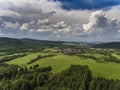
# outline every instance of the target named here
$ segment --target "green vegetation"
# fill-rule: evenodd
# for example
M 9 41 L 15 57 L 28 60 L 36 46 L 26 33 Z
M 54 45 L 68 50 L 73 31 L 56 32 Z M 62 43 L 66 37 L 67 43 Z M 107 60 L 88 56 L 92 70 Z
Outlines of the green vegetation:
M 42 56 L 40 55 L 33 59 L 28 62 L 27 64 L 31 64 L 39 60 L 44 58 L 51 57 L 55 56 L 57 54 L 49 54 L 51 55 L 46 55 Z
M 109 48 L 120 49 L 120 42 L 111 42 L 109 43 L 104 43 L 93 45 L 94 48 Z
M 21 54 L 9 56 L 4 57 L 0 59 L 0 62 L 4 62 L 13 60 L 14 59 L 15 59 L 26 56 L 28 54 L 22 53 L 24 54 Z
M 38 64 L 41 66 L 39 67 L 44 67 L 51 66 L 53 68 L 52 72 L 55 73 L 61 72 L 61 71 L 66 69 L 67 67 L 68 69 L 71 64 L 78 65 L 78 64 L 81 65 L 88 65 L 94 76 L 99 76 L 97 75 L 101 76 L 111 79 L 120 79 L 120 73 L 118 72 L 120 69 L 120 64 L 111 62 L 107 63 L 109 62 L 101 63 L 97 63 L 95 60 L 91 59 L 84 59 L 77 56 L 72 56 L 66 55 L 60 54 L 62 55 L 59 55 L 52 57 L 43 58 L 27 66 L 36 65 L 34 64 Z M 35 58 L 41 53 L 37 53 L 35 54 L 31 54 L 25 57 L 17 59 L 7 62 L 8 63 L 10 64 L 23 65 L 27 64 L 30 60 L 31 57 L 35 57 Z
M 30 69 L 29 69 L 25 66 L 21 66 L 13 65 L 3 64 L 3 62 L 0 66 L 0 68 L 4 68 L 5 71 L 0 71 L 0 79 L 1 81 L 0 86 L 0 90 L 35 90 L 119 90 L 120 88 L 120 81 L 118 80 L 110 80 L 100 77 L 95 77 L 97 78 L 92 77 L 91 73 L 88 67 L 86 66 L 75 65 L 71 65 L 70 68 L 65 70 L 60 73 L 56 74 L 52 74 L 51 72 L 52 68 L 49 66 L 50 67 L 39 68 L 39 65 L 35 65 L 30 67 Z
M 29 53 L 27 56 L 15 59 L 11 61 L 6 62 L 6 63 L 11 64 L 22 65 L 26 65 L 30 60 L 35 58 L 39 55 L 44 55 L 44 53 L 42 54 L 38 52 L 39 53 Z
M 80 57 L 76 56 L 60 55 L 56 56 L 47 58 L 41 59 L 38 61 L 30 65 L 30 66 L 32 65 L 39 64 L 41 68 L 42 67 L 45 67 L 50 66 L 54 69 L 52 71 L 53 73 L 57 73 L 61 72 L 61 71 L 66 69 L 70 67 L 71 64 L 78 65 L 88 65 L 88 66 L 92 72 L 93 76 L 102 76 L 109 79 L 120 79 L 120 72 L 118 72 L 120 69 L 120 64 L 115 63 L 111 62 L 102 63 L 98 63 L 94 60 L 88 59 L 81 59 Z
M 30 39 L 16 39 L 4 38 L 0 38 L 0 86 L 0 90 L 49 90 L 120 90 L 120 50 L 118 49 L 95 48 L 91 48 L 89 44 L 84 44 L 68 42 L 43 41 Z

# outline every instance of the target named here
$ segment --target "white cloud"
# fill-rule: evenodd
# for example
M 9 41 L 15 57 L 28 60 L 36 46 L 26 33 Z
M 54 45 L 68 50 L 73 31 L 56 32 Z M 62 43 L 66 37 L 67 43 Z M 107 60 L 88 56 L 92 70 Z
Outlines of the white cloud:
M 49 21 L 49 19 L 47 18 L 45 19 L 41 20 L 43 19 L 39 19 L 37 24 L 40 25 L 46 25 L 50 24 Z
M 4 28 L 9 29 L 18 29 L 20 26 L 21 25 L 17 22 L 14 23 L 10 22 L 4 22 L 3 26 L 4 24 Z
M 84 27 L 85 32 L 90 32 L 91 30 L 91 32 L 96 29 L 93 28 L 102 28 L 106 27 L 107 21 L 107 17 L 103 11 L 101 10 L 102 11 L 97 11 L 92 13 L 90 17 L 89 22 L 88 24 L 83 24 L 83 29 Z
M 29 24 L 28 23 L 24 23 L 20 28 L 20 30 L 24 30 L 22 31 L 26 30 L 24 31 L 29 30 Z
M 54 25 L 53 28 L 58 29 L 62 29 L 67 27 L 67 23 L 64 21 L 60 21 L 62 22 L 56 22 L 58 23 Z
M 114 19 L 113 17 L 113 19 L 108 17 L 105 13 L 104 11 L 95 11 L 97 12 L 93 12 L 90 17 L 89 22 L 88 24 L 83 24 L 83 28 L 86 33 L 90 36 L 92 37 L 96 37 L 100 38 L 101 37 L 105 39 L 106 38 L 113 38 L 119 36 L 120 24 L 120 20 Z
M 120 19 L 120 5 L 116 6 L 111 7 L 111 9 L 106 11 L 106 15 L 107 14 L 109 18 L 113 18 Z
M 53 0 L 47 1 L 49 0 L 0 0 L 0 26 L 2 26 L 1 29 L 3 26 L 3 29 L 9 29 L 9 32 L 8 30 L 4 30 L 0 32 L 7 34 L 10 33 L 15 33 L 11 30 L 13 29 L 17 29 L 16 32 L 16 34 L 21 32 L 21 33 L 30 34 L 34 37 L 36 35 L 37 35 L 37 39 L 41 35 L 46 38 L 47 37 L 48 39 L 51 34 L 54 36 L 53 39 L 57 36 L 63 39 L 63 37 L 68 38 L 74 38 L 78 37 L 79 38 L 83 38 L 87 40 L 90 37 L 98 39 L 103 38 L 112 37 L 110 36 L 116 35 L 113 37 L 117 37 L 120 35 L 118 35 L 120 31 L 120 23 L 119 19 L 120 19 L 119 15 L 120 11 L 120 6 L 114 7 L 105 11 L 85 10 L 73 10 L 69 11 L 62 9 L 61 5 L 63 5 L 61 3 L 57 1 L 55 3 Z
M 16 12 L 8 10 L 0 9 L 0 16 L 5 16 L 16 17 L 20 17 L 20 14 Z

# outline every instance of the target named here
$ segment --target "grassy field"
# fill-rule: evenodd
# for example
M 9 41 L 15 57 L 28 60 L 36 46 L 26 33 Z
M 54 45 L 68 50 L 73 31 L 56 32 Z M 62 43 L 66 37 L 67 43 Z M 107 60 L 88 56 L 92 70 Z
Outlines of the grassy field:
M 22 65 L 26 65 L 30 60 L 35 58 L 39 55 L 45 55 L 49 53 L 43 53 L 37 52 L 39 53 L 31 53 L 24 57 L 18 58 L 11 61 L 6 62 L 7 64 L 11 64 Z
M 5 57 L 13 56 L 14 55 L 19 55 L 23 53 L 20 53 L 10 54 L 6 55 L 4 52 L 3 54 L 5 54 L 5 55 L 1 55 L 0 58 L 1 59 Z
M 110 62 L 104 63 L 98 63 L 94 60 L 91 60 L 87 59 L 89 60 L 84 60 L 76 56 L 61 55 L 57 55 L 59 56 L 56 56 L 48 58 L 42 59 L 32 64 L 32 65 L 37 64 L 39 64 L 41 67 L 52 66 L 53 70 L 53 73 L 57 73 L 61 71 L 66 69 L 66 68 L 70 67 L 71 64 L 80 65 L 88 65 L 94 76 L 99 76 L 97 75 L 105 77 L 109 79 L 120 79 L 120 71 L 119 73 L 120 68 L 120 64 Z
M 84 59 L 86 60 L 79 58 L 81 57 L 75 56 L 70 56 L 62 54 L 60 54 L 58 55 L 53 57 L 49 57 L 47 58 L 41 59 L 29 65 L 30 66 L 37 64 L 39 64 L 41 68 L 42 67 L 52 66 L 53 70 L 52 71 L 53 73 L 57 73 L 61 72 L 61 71 L 66 69 L 70 67 L 71 64 L 78 65 L 88 65 L 88 66 L 92 72 L 93 76 L 102 76 L 109 79 L 120 79 L 120 64 L 111 62 L 102 63 L 98 63 L 94 60 L 88 59 Z M 6 63 L 10 64 L 25 65 L 32 59 L 37 57 L 39 55 L 45 55 L 49 53 L 32 53 L 24 57 L 20 58 L 7 62 Z M 100 55 L 97 56 L 101 57 Z
M 112 55 L 114 56 L 118 59 L 120 60 L 120 55 L 114 54 Z

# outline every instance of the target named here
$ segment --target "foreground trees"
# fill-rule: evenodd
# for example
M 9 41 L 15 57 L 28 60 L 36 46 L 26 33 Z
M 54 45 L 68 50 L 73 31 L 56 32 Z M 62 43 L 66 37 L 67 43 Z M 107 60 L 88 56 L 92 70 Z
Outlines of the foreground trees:
M 95 78 L 93 77 L 92 76 L 90 71 L 88 67 L 87 66 L 73 65 L 68 69 L 60 73 L 55 75 L 51 73 L 51 67 L 41 68 L 39 68 L 39 65 L 35 65 L 31 67 L 29 69 L 25 66 L 20 66 L 12 65 L 2 64 L 1 63 L 0 68 L 1 69 L 5 68 L 4 69 L 2 72 L 0 69 L 0 86 L 0 90 L 120 90 L 120 81 L 116 80 L 108 80 L 104 78 L 100 77 Z

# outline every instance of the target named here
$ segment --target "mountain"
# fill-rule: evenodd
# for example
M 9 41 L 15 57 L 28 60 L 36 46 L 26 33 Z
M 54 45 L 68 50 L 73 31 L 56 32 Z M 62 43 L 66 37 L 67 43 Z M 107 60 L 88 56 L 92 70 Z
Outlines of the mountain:
M 3 47 L 10 46 L 8 47 L 13 46 L 19 46 L 23 47 L 21 46 L 25 47 L 25 46 L 29 47 L 40 46 L 40 45 L 45 46 L 60 45 L 61 45 L 65 42 L 56 41 L 52 41 L 42 40 L 38 40 L 26 38 L 21 39 L 11 38 L 4 37 L 0 37 L 0 47 L 5 46 Z
M 0 37 L 0 51 L 13 52 L 11 53 L 15 52 L 13 53 L 18 52 L 22 52 L 26 51 L 24 52 L 29 51 L 39 51 L 49 47 L 52 48 L 53 47 L 57 47 L 62 48 L 64 46 L 77 45 L 80 43 L 70 42 L 56 41 L 52 41 L 42 40 L 38 40 L 26 38 L 18 39 L 14 38 Z M 68 44 L 65 44 L 66 43 Z
M 113 48 L 120 49 L 120 42 L 111 42 L 107 43 L 95 44 L 92 46 L 95 48 Z

